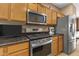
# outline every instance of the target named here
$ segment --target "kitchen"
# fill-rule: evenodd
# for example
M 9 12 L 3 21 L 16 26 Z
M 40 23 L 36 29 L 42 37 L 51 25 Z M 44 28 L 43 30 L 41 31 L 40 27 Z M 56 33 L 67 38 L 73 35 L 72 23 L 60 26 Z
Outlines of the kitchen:
M 77 48 L 76 31 L 76 5 L 78 4 L 66 3 L 59 3 L 61 4 L 55 3 L 0 3 L 0 56 L 56 56 L 71 55 L 75 52 Z

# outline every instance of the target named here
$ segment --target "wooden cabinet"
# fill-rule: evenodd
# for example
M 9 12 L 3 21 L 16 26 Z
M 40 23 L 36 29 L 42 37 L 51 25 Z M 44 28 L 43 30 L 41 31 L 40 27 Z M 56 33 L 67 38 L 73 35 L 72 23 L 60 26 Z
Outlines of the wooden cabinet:
M 79 31 L 79 18 L 76 18 L 76 31 Z
M 21 56 L 25 55 L 27 56 L 28 54 L 29 56 L 29 43 L 28 42 L 24 42 L 22 43 L 21 43 L 10 45 L 7 46 L 7 55 L 10 56 L 20 56 L 23 55 Z
M 51 21 L 53 25 L 56 25 L 57 23 L 57 15 L 56 11 L 52 10 L 52 14 L 51 18 L 52 16 L 52 21 Z
M 48 8 L 46 8 L 46 12 L 47 18 L 47 24 L 50 25 L 52 24 L 51 19 L 51 10 Z
M 3 56 L 4 54 L 4 47 L 0 47 L 0 56 Z
M 16 3 L 18 4 L 14 3 L 12 4 L 11 5 L 11 14 L 10 19 L 16 21 L 24 21 L 22 22 L 26 21 L 26 11 L 27 7 L 26 4 L 22 3 Z
M 20 50 L 20 48 L 19 44 L 12 44 L 14 45 L 9 45 L 7 46 L 8 54 L 11 53 L 15 52 Z
M 51 51 L 52 49 L 51 53 L 52 51 L 52 55 L 56 55 L 60 54 L 63 50 L 63 35 L 55 35 L 56 36 L 53 36 L 52 40 L 52 44 L 51 47 L 52 45 Z
M 24 50 L 17 52 L 7 55 L 9 56 L 29 56 L 29 50 L 27 49 L 25 50 Z
M 3 20 L 8 20 L 9 16 L 9 4 L 7 3 L 0 3 L 0 19 Z
M 0 56 L 29 56 L 29 42 L 20 42 L 22 43 L 17 43 L 10 45 L 8 45 L 0 47 Z
M 46 14 L 45 13 L 46 7 L 40 4 L 37 4 L 39 14 L 40 13 Z
M 64 15 L 62 13 L 58 12 L 57 13 L 57 17 L 58 19 L 64 17 Z
M 28 3 L 28 9 L 32 11 L 37 12 L 37 3 Z
M 54 55 L 58 55 L 58 38 L 59 37 L 55 36 L 51 39 L 53 39 L 52 46 L 52 54 Z
M 47 24 L 50 25 L 56 25 L 57 23 L 57 12 L 53 10 L 46 8 L 47 21 Z
M 59 37 L 59 52 L 60 54 L 63 50 L 63 44 L 64 40 L 63 42 L 63 36 L 61 34 Z

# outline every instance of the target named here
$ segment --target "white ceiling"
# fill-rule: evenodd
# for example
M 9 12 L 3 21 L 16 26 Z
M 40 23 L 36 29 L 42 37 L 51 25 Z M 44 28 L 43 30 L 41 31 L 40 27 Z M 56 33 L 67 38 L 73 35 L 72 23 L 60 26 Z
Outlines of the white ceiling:
M 69 4 L 71 3 L 51 3 L 53 4 L 57 7 L 61 9 L 62 8 L 68 5 Z M 76 16 L 79 17 L 79 3 L 73 3 L 73 4 L 76 8 Z
M 76 3 L 74 4 L 76 8 L 76 16 L 79 17 L 79 3 Z
M 62 8 L 68 5 L 69 4 L 71 3 L 53 3 L 56 7 L 61 8 Z
M 54 5 L 59 8 L 61 9 L 62 8 L 70 4 L 71 3 L 51 3 L 48 5 Z M 76 16 L 79 17 L 79 3 L 73 3 L 73 4 L 76 8 Z

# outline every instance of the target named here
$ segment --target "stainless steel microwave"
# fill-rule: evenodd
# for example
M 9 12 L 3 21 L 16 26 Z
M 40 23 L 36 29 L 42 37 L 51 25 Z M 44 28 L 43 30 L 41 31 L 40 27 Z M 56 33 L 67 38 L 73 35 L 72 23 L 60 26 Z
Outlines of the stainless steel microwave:
M 27 15 L 27 23 L 40 24 L 46 24 L 47 18 L 47 16 L 45 14 L 39 13 L 32 11 L 28 10 Z

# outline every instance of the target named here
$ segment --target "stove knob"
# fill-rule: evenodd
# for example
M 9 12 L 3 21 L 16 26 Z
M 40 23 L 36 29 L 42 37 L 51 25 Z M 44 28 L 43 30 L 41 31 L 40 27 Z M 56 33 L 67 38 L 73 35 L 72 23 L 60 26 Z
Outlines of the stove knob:
M 41 43 L 41 40 L 39 40 L 39 43 Z

